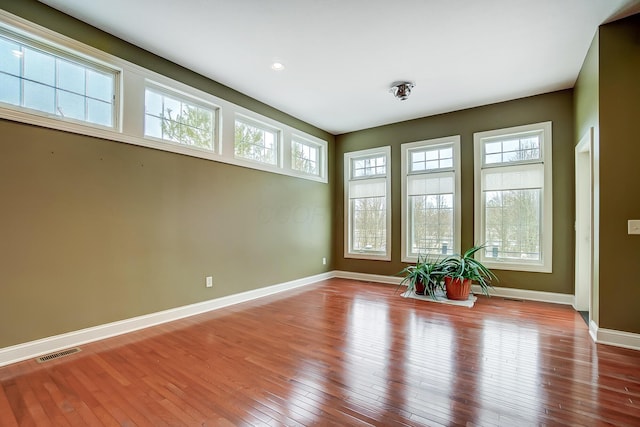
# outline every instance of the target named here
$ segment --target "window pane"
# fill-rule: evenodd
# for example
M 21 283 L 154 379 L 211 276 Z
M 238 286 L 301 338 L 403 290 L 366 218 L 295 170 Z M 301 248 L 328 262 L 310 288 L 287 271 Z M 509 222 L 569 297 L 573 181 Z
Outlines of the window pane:
M 491 143 L 486 143 L 485 146 L 485 152 L 488 154 L 497 153 L 501 153 L 502 151 L 502 144 L 499 142 L 495 142 Z
M 371 252 L 386 253 L 386 198 L 384 197 L 376 197 L 352 199 L 351 203 L 352 223 L 352 250 L 360 252 Z
M 441 168 L 453 168 L 453 159 L 451 158 L 452 159 L 447 159 L 441 160 L 440 165 Z
M 502 151 L 505 152 L 511 151 L 515 151 L 519 150 L 519 141 L 520 140 L 517 139 L 513 140 L 506 140 L 502 142 Z
M 0 102 L 3 102 L 15 105 L 20 105 L 20 79 L 17 77 L 10 76 L 6 74 L 0 73 Z
M 81 120 L 85 120 L 85 97 L 75 94 L 63 91 L 58 91 L 58 103 L 57 114 L 63 117 Z
M 235 129 L 235 144 L 234 151 L 236 156 L 261 162 L 271 164 L 277 164 L 278 136 L 276 132 L 250 125 L 236 120 Z
M 107 102 L 112 103 L 114 86 L 112 76 L 89 69 L 87 69 L 86 82 L 86 96 Z
M 443 159 L 451 159 L 453 156 L 453 149 L 451 148 L 446 148 L 448 149 L 444 149 L 440 150 L 440 158 Z
M 525 261 L 537 261 L 541 260 L 540 244 L 541 190 L 519 190 L 489 191 L 485 192 L 485 204 L 486 210 L 485 233 L 487 245 L 485 256 L 489 258 L 499 258 Z
M 112 105 L 106 102 L 98 101 L 91 99 L 87 99 L 87 106 L 88 112 L 87 117 L 87 121 L 97 124 L 107 126 L 113 126 L 112 109 Z
M 212 142 L 212 132 L 213 114 L 209 111 L 195 107 L 188 106 L 184 103 L 183 114 L 179 117 L 181 132 L 180 142 L 189 145 L 207 149 L 213 149 Z
M 163 112 L 163 104 L 162 95 L 152 91 L 146 88 L 145 95 L 145 112 L 149 115 L 153 115 L 157 117 L 161 117 Z
M 439 161 L 437 160 L 426 161 L 426 166 L 425 166 L 427 170 L 434 170 L 439 168 Z
M 166 119 L 173 120 L 177 121 L 177 119 L 180 115 L 181 109 L 182 111 L 182 106 L 180 101 L 171 97 L 163 96 L 163 117 Z
M 438 158 L 438 154 L 437 150 L 429 150 L 425 151 L 425 156 L 426 160 L 437 160 Z
M 194 147 L 210 150 L 214 149 L 213 143 L 214 121 L 215 115 L 213 110 L 203 108 L 184 100 L 147 88 L 145 92 L 145 136 L 157 138 Z
M 45 84 L 51 86 L 55 86 L 55 60 L 53 56 L 38 51 L 30 48 L 24 48 L 24 78 Z
M 157 138 L 162 139 L 162 120 L 158 117 L 153 116 L 149 115 L 145 115 L 145 136 L 149 136 Z
M 409 196 L 409 215 L 411 219 L 410 229 L 410 255 L 416 256 L 429 254 L 444 255 L 453 254 L 454 246 L 454 226 L 453 203 L 453 193 L 449 194 Z
M 37 83 L 26 81 L 24 81 L 24 105 L 25 107 L 48 113 L 54 113 L 55 99 L 55 89 L 52 87 Z
M 292 168 L 296 170 L 315 175 L 319 174 L 318 156 L 319 147 L 310 145 L 297 141 L 292 141 Z
M 500 154 L 490 154 L 485 157 L 485 162 L 486 164 L 490 164 L 501 163 L 502 161 L 502 155 Z
M 85 68 L 67 61 L 62 60 L 58 60 L 58 87 L 67 91 L 75 92 L 76 94 L 85 95 Z
M 0 37 L 0 72 L 11 74 L 18 77 L 20 74 L 20 65 L 22 54 L 21 48 L 19 44 Z
M 416 149 L 410 153 L 411 163 L 410 172 L 435 171 L 439 169 L 449 169 L 453 168 L 453 150 L 450 146 L 445 148 L 426 148 Z
M 353 160 L 352 173 L 352 177 L 360 177 L 378 175 L 382 175 L 386 174 L 386 159 L 383 155 L 382 157 L 369 158 Z
M 527 135 L 518 137 L 511 136 L 500 141 L 484 142 L 484 164 L 509 163 L 525 162 L 540 159 L 540 152 L 539 148 L 540 140 L 540 135 Z

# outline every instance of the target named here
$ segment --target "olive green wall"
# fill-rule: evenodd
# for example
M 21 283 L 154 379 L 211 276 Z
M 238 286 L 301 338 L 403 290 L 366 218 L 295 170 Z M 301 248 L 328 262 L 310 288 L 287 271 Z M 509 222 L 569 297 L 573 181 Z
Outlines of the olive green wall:
M 640 14 L 626 18 L 600 27 L 599 71 L 600 185 L 600 260 L 600 328 L 612 329 L 640 333 L 640 282 L 638 271 L 640 264 L 640 235 L 627 235 L 627 219 L 640 219 L 640 192 L 637 186 L 640 181 L 640 141 L 638 137 L 638 125 L 640 117 Z
M 322 266 L 322 257 L 330 258 L 332 247 L 332 185 L 279 175 L 152 149 L 0 120 L 0 343 L 0 348 L 50 336 L 301 278 L 331 270 L 331 265 Z M 0 0 L 0 7 L 25 18 L 226 99 L 329 141 L 329 164 L 332 165 L 334 137 L 329 134 L 119 40 L 34 1 Z M 214 277 L 214 288 L 204 287 L 206 275 Z
M 335 220 L 337 225 L 334 230 L 335 250 L 334 254 L 335 268 L 339 270 L 388 275 L 395 274 L 405 266 L 401 261 L 400 229 L 401 207 L 401 165 L 400 147 L 402 143 L 455 135 L 461 135 L 462 231 L 462 245 L 465 249 L 473 245 L 473 184 L 473 133 L 477 132 L 547 121 L 553 121 L 553 242 L 553 273 L 549 274 L 508 271 L 495 271 L 500 279 L 498 286 L 569 294 L 573 293 L 574 260 L 573 256 L 574 164 L 573 94 L 571 89 L 557 92 L 383 126 L 337 136 L 336 141 L 335 172 Z M 386 145 L 391 145 L 392 181 L 392 256 L 391 262 L 350 259 L 344 258 L 344 226 L 343 153 Z
M 597 31 L 582 66 L 574 88 L 575 126 L 576 146 L 593 128 L 593 146 L 590 154 L 592 165 L 592 206 L 598 206 L 600 198 L 599 147 L 599 52 L 599 35 Z M 591 277 L 592 277 L 591 306 L 590 318 L 594 323 L 599 324 L 599 227 L 600 215 L 598 210 L 594 209 L 592 221 L 592 243 L 593 247 Z

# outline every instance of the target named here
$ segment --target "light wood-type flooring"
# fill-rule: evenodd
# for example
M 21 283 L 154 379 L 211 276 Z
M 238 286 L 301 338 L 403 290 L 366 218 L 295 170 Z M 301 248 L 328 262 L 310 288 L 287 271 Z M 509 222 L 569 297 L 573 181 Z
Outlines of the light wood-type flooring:
M 365 425 L 388 426 L 535 426 L 542 425 L 601 426 L 640 426 L 640 352 L 592 343 L 584 320 L 569 306 L 480 297 L 472 309 L 401 298 L 397 286 L 333 279 L 306 287 L 82 346 L 82 352 L 40 364 L 30 360 L 0 368 L 0 426 L 260 426 Z

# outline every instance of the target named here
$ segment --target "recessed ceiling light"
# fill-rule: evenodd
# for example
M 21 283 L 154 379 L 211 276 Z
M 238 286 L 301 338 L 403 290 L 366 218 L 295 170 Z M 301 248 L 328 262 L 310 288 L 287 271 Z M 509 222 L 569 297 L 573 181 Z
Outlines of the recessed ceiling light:
M 285 68 L 284 64 L 278 61 L 274 61 L 271 66 L 272 69 L 276 71 L 281 71 L 285 69 Z

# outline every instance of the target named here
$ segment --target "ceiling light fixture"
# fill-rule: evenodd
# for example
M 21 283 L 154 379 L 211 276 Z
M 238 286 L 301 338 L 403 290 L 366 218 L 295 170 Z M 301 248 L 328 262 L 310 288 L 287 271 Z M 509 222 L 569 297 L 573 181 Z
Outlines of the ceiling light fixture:
M 392 85 L 389 91 L 399 100 L 406 100 L 409 96 L 411 94 L 411 90 L 415 87 L 415 84 L 410 82 L 397 82 Z
M 285 69 L 285 68 L 284 64 L 278 61 L 276 61 L 272 63 L 271 68 L 276 71 L 281 71 Z

